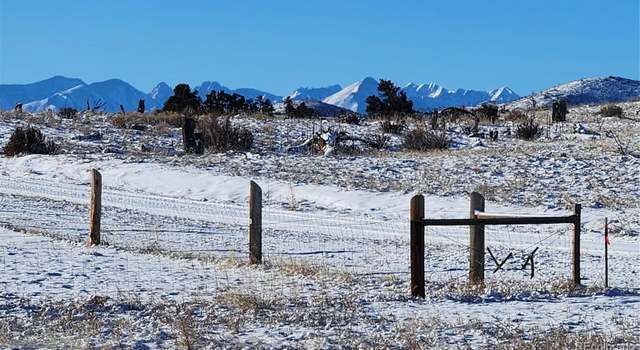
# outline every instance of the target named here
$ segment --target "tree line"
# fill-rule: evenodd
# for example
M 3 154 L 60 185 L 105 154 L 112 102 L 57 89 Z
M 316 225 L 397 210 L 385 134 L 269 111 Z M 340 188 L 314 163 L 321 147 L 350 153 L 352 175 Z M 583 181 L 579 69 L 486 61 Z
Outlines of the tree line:
M 174 94 L 164 103 L 163 110 L 167 111 L 190 114 L 194 114 L 205 113 L 215 115 L 222 115 L 242 113 L 260 113 L 266 115 L 273 115 L 275 111 L 273 103 L 270 99 L 259 96 L 254 99 L 248 99 L 241 95 L 234 93 L 228 93 L 224 91 L 212 91 L 207 94 L 204 102 L 200 97 L 197 90 L 192 91 L 188 84 L 178 84 L 174 89 Z M 295 103 L 288 95 L 283 101 L 284 109 L 286 115 L 294 118 L 302 118 L 313 117 L 318 115 L 314 109 L 307 107 L 306 102 Z
M 230 94 L 224 91 L 212 91 L 207 94 L 204 101 L 200 98 L 197 90 L 192 91 L 188 84 L 179 84 L 173 89 L 174 93 L 165 103 L 163 107 L 163 111 L 167 111 L 190 114 L 206 113 L 216 115 L 243 113 L 261 113 L 267 115 L 273 115 L 275 111 L 271 100 L 260 95 L 254 99 L 247 99 L 243 96 L 235 93 Z

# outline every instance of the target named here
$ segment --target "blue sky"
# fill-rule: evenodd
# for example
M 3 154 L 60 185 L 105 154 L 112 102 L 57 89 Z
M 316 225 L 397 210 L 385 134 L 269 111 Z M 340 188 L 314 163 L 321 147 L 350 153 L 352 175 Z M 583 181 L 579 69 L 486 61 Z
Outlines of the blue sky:
M 253 87 L 283 95 L 300 86 L 323 86 L 336 83 L 344 85 L 368 76 L 392 79 L 400 84 L 433 81 L 451 89 L 459 87 L 489 90 L 506 84 L 522 95 L 563 82 L 589 76 L 616 75 L 639 79 L 639 0 L 593 1 L 346 1 L 284 1 L 222 1 L 69 1 L 0 0 L 0 83 L 27 83 L 57 75 L 77 77 L 89 82 L 118 77 L 147 92 L 158 82 L 195 84 L 205 80 L 217 80 L 232 88 Z

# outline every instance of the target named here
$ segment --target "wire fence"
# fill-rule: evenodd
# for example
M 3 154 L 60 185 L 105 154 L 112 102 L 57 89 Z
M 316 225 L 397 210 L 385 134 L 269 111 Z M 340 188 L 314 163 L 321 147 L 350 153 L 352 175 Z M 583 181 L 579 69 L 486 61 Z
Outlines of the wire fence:
M 102 239 L 107 248 L 100 250 L 84 248 L 89 226 L 89 185 L 0 176 L 0 227 L 38 234 L 30 236 L 28 244 L 17 244 L 18 235 L 0 241 L 4 277 L 20 273 L 25 266 L 41 272 L 46 278 L 22 279 L 29 285 L 43 289 L 49 283 L 56 293 L 88 293 L 96 288 L 113 293 L 147 293 L 151 295 L 172 295 L 188 289 L 191 295 L 210 294 L 214 291 L 236 287 L 280 293 L 297 293 L 308 287 L 299 277 L 323 271 L 335 271 L 356 276 L 394 276 L 407 281 L 410 271 L 409 220 L 381 220 L 345 215 L 323 215 L 316 212 L 289 211 L 269 206 L 263 207 L 263 255 L 267 268 L 258 269 L 248 266 L 248 206 L 175 198 L 102 188 Z M 570 276 L 570 225 L 486 226 L 486 244 L 494 258 L 486 257 L 485 272 L 488 281 L 510 280 L 562 280 Z M 469 268 L 469 227 L 427 227 L 425 231 L 425 268 L 428 281 L 467 281 Z M 586 276 L 592 280 L 599 279 L 598 253 L 587 254 Z M 638 276 L 633 281 L 611 278 L 612 285 L 637 287 Z M 534 252 L 535 274 L 531 279 L 531 265 L 523 267 L 527 257 Z M 626 264 L 620 263 L 621 275 L 634 276 Z M 60 240 L 75 242 L 80 253 L 63 245 Z M 22 284 L 11 285 L 8 280 L 3 282 L 8 289 L 22 289 Z M 268 267 L 284 268 L 288 273 L 276 273 Z

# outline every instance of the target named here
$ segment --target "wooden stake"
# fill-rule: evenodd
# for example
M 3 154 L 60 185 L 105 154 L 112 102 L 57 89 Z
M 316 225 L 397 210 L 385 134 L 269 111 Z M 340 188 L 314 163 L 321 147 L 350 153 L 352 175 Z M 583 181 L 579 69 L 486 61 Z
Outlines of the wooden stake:
M 424 215 L 424 195 L 416 195 L 411 199 L 410 210 L 410 235 L 411 283 L 411 296 L 425 298 L 425 287 L 424 254 L 425 249 L 424 240 L 424 227 L 423 223 Z
M 575 204 L 574 209 L 575 222 L 574 223 L 574 230 L 572 250 L 572 258 L 573 262 L 572 271 L 572 278 L 573 286 L 576 287 L 580 286 L 581 282 L 580 259 L 580 246 L 581 224 L 581 204 Z
M 469 282 L 472 284 L 484 284 L 484 254 L 485 248 L 484 229 L 484 225 L 479 224 L 477 225 L 470 225 L 470 243 L 469 272 Z M 476 210 L 481 212 L 485 210 L 485 201 L 483 196 L 477 192 L 472 192 L 470 198 L 470 218 L 475 219 L 476 217 Z
M 90 222 L 89 245 L 99 245 L 101 240 L 100 234 L 101 222 L 101 193 L 102 181 L 101 174 L 96 169 L 92 169 L 91 198 L 90 208 L 89 212 L 90 218 Z
M 253 180 L 250 183 L 249 210 L 249 258 L 251 264 L 262 264 L 262 194 L 261 189 Z
M 608 218 L 605 218 L 605 240 L 604 245 L 605 265 L 605 288 L 609 288 L 608 279 L 608 255 L 609 235 Z

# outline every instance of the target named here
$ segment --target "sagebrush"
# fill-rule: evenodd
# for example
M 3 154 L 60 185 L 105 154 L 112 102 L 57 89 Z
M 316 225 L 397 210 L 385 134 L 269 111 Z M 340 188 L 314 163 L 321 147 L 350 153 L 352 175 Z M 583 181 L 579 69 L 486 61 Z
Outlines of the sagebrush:
M 4 156 L 13 156 L 23 154 L 53 154 L 57 152 L 59 148 L 55 143 L 47 140 L 40 130 L 34 127 L 28 126 L 25 128 L 17 127 L 12 134 L 8 142 L 4 148 Z
M 542 128 L 533 118 L 529 118 L 528 120 L 524 122 L 517 125 L 515 132 L 516 137 L 520 139 L 527 140 L 534 140 L 542 134 Z
M 203 142 L 204 148 L 212 152 L 224 152 L 232 150 L 237 151 L 248 151 L 251 147 L 253 143 L 253 134 L 248 128 L 237 127 L 233 126 L 229 117 L 206 116 L 200 119 L 199 123 L 199 127 L 203 134 Z
M 446 133 L 442 132 L 430 131 L 423 127 L 417 127 L 406 134 L 404 138 L 404 146 L 406 149 L 418 151 L 423 151 L 439 149 L 447 149 L 450 143 L 446 135 Z

